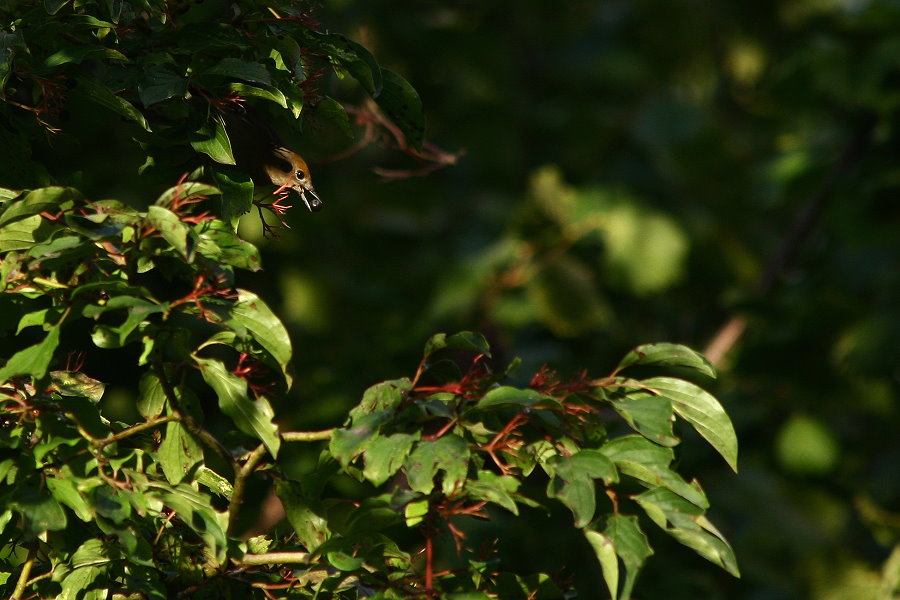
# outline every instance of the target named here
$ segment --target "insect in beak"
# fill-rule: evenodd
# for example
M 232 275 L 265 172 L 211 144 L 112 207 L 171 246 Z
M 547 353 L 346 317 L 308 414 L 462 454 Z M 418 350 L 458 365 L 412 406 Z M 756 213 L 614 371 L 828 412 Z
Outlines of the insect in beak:
M 315 191 L 311 188 L 300 187 L 302 188 L 298 191 L 307 208 L 313 213 L 322 209 L 324 205 Z M 311 198 L 306 198 L 308 193 Z
M 324 204 L 315 191 L 311 179 L 308 168 L 303 158 L 294 152 L 284 147 L 278 147 L 272 151 L 273 164 L 267 165 L 266 170 L 272 182 L 280 187 L 274 193 L 279 194 L 288 189 L 293 189 L 300 195 L 306 206 L 312 213 L 323 209 Z

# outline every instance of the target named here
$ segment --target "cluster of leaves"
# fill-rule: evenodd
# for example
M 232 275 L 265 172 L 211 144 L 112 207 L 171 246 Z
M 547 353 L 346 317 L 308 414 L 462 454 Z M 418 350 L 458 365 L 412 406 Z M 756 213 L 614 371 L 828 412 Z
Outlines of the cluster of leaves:
M 658 526 L 706 558 L 738 576 L 738 569 L 730 546 L 704 515 L 709 503 L 697 481 L 687 482 L 672 469 L 673 448 L 680 440 L 672 433 L 676 415 L 689 423 L 736 469 L 737 443 L 730 421 L 715 398 L 687 379 L 663 376 L 635 379 L 627 375 L 632 369 L 673 369 L 706 377 L 715 376 L 707 360 L 686 347 L 664 343 L 641 346 L 627 354 L 610 376 L 594 380 L 586 374 L 565 384 L 546 368 L 533 376 L 527 388 L 502 385 L 509 371 L 494 374 L 483 363 L 490 350 L 479 335 L 433 336 L 414 378 L 389 381 L 371 387 L 351 414 L 348 426 L 335 432 L 328 447 L 332 456 L 353 476 L 379 486 L 400 474 L 403 482 L 382 500 L 422 532 L 429 553 L 435 535 L 446 528 L 460 550 L 466 535 L 454 519 L 461 516 L 489 518 L 491 504 L 518 515 L 520 506 L 540 507 L 553 498 L 566 506 L 598 557 L 612 598 L 628 598 L 641 565 L 653 553 L 630 505 L 637 504 Z M 471 572 L 464 575 L 452 570 L 434 578 L 434 588 L 448 594 L 471 589 Z M 519 597 L 509 590 L 510 580 L 481 571 L 482 584 L 474 587 L 504 598 Z M 447 349 L 477 353 L 468 370 L 461 374 L 455 363 L 441 358 Z M 547 479 L 543 498 L 528 498 L 520 489 L 528 477 Z M 632 434 L 609 435 L 615 413 L 631 427 Z M 551 594 L 546 581 L 538 597 L 563 597 Z M 371 510 L 384 509 L 380 503 L 360 511 L 359 520 Z M 598 510 L 598 496 L 610 500 L 605 510 Z M 620 560 L 624 568 L 624 580 L 619 584 Z M 635 494 L 634 484 L 646 490 Z M 322 536 L 322 529 L 308 534 Z
M 547 576 L 500 575 L 492 555 L 471 558 L 463 569 L 435 570 L 434 539 L 446 527 L 461 549 L 465 535 L 456 520 L 464 516 L 488 518 L 491 503 L 518 515 L 519 505 L 538 506 L 554 498 L 567 506 L 595 550 L 613 598 L 628 597 L 639 568 L 652 551 L 627 503 L 636 503 L 657 525 L 708 559 L 737 575 L 731 547 L 703 515 L 709 503 L 697 482 L 686 482 L 672 469 L 675 415 L 693 425 L 734 468 L 737 442 L 729 419 L 714 398 L 687 379 L 659 376 L 634 380 L 631 369 L 671 369 L 710 378 L 714 371 L 703 358 L 685 347 L 667 344 L 645 345 L 628 354 L 609 377 L 560 383 L 550 371 L 539 372 L 524 389 L 501 385 L 506 373 L 493 374 L 484 364 L 488 344 L 475 333 L 432 337 L 415 377 L 381 383 L 368 390 L 343 428 L 322 433 L 278 432 L 267 396 L 289 388 L 291 347 L 283 325 L 258 296 L 233 286 L 234 268 L 259 269 L 257 250 L 198 207 L 216 188 L 182 181 L 142 212 L 115 201 L 89 202 L 71 188 L 43 188 L 27 192 L 5 191 L 0 218 L 0 270 L 4 311 L 23 338 L 33 332 L 34 343 L 15 352 L 0 369 L 2 412 L 2 551 L 6 591 L 19 598 L 28 590 L 43 597 L 104 598 L 111 594 L 136 594 L 145 598 L 194 597 L 257 588 L 294 597 L 365 597 L 377 590 L 387 599 L 442 594 L 459 598 L 519 598 L 527 589 L 554 598 L 566 593 Z M 89 341 L 78 338 L 78 322 L 90 322 L 91 353 L 137 346 L 139 420 L 129 423 L 106 419 L 100 407 L 104 385 L 81 371 L 68 347 L 85 348 Z M 235 527 L 249 480 L 264 465 L 286 509 L 290 528 L 282 534 L 239 542 Z M 277 460 L 283 441 L 331 440 L 312 473 L 291 477 Z M 201 400 L 212 392 L 241 435 L 227 444 L 208 431 Z M 371 483 L 371 493 L 355 503 L 331 493 L 330 483 L 346 475 Z M 530 499 L 519 487 L 539 469 L 547 479 L 545 499 Z M 453 350 L 478 353 L 464 374 L 444 357 Z M 637 433 L 610 437 L 606 429 L 616 413 Z M 612 505 L 598 512 L 598 485 Z M 422 538 L 402 541 L 406 530 L 418 531 Z M 619 559 L 624 564 L 625 580 L 619 585 Z M 415 553 L 424 544 L 424 567 Z M 629 483 L 647 488 L 634 494 Z
M 71 188 L 44 188 L 22 193 L 6 190 L 0 220 L 0 268 L 5 316 L 16 320 L 21 347 L 34 329 L 39 341 L 12 354 L 0 370 L 3 410 L 2 416 L 3 540 L 7 578 L 12 565 L 22 565 L 14 597 L 20 597 L 26 584 L 42 596 L 106 598 L 108 591 L 125 590 L 163 599 L 174 572 L 178 591 L 197 578 L 196 571 L 224 565 L 228 522 L 214 500 L 228 497 L 230 484 L 205 466 L 203 443 L 210 447 L 226 475 L 238 472 L 232 455 L 202 427 L 201 404 L 184 378 L 195 369 L 217 394 L 221 411 L 275 456 L 280 443 L 265 392 L 289 386 L 290 341 L 279 321 L 257 296 L 233 286 L 233 268 L 259 269 L 257 248 L 239 239 L 226 224 L 194 209 L 215 187 L 184 182 L 164 193 L 145 213 L 115 201 L 88 202 Z M 64 333 L 82 319 L 92 324 L 90 338 L 97 350 L 139 345 L 141 422 L 128 424 L 106 420 L 99 410 L 104 385 L 78 370 L 88 342 Z M 33 564 L 41 565 L 41 573 L 28 579 Z M 253 374 L 263 374 L 269 388 L 262 387 Z M 82 354 L 65 352 L 67 341 Z
M 381 67 L 363 46 L 341 35 L 318 32 L 306 5 L 289 5 L 276 10 L 257 3 L 197 2 L 79 2 L 74 5 L 67 0 L 38 3 L 23 1 L 0 9 L 0 114 L 11 132 L 29 132 L 29 137 L 3 133 L 17 149 L 0 167 L 0 176 L 7 185 L 24 187 L 47 183 L 44 167 L 31 160 L 29 138 L 40 139 L 41 128 L 52 131 L 79 106 L 98 108 L 118 116 L 146 157 L 144 169 L 156 166 L 187 170 L 184 165 L 197 164 L 197 153 L 209 157 L 208 171 L 222 190 L 222 213 L 227 221 L 249 210 L 254 187 L 247 175 L 231 166 L 236 163 L 222 113 L 241 109 L 246 100 L 263 108 L 282 137 L 294 143 L 303 124 L 297 119 L 313 108 L 317 121 L 351 136 L 351 124 L 343 104 L 319 91 L 319 81 L 327 66 L 342 78 L 351 76 L 393 121 L 411 147 L 420 149 L 424 132 L 423 109 L 415 90 L 400 76 Z

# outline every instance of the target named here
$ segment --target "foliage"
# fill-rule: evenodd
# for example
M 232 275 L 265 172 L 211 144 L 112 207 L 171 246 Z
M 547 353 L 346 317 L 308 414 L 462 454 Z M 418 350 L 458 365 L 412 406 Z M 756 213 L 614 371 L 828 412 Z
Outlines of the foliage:
M 709 380 L 715 372 L 701 355 L 675 344 L 646 344 L 629 353 L 609 376 L 562 382 L 551 371 L 540 371 L 525 388 L 502 385 L 507 373 L 492 373 L 483 361 L 490 351 L 482 336 L 468 333 L 432 337 L 414 377 L 383 382 L 368 389 L 343 428 L 318 434 L 278 431 L 269 397 L 289 387 L 291 345 L 284 326 L 256 294 L 232 286 L 233 268 L 258 269 L 258 252 L 221 221 L 196 208 L 215 189 L 203 183 L 182 182 L 142 212 L 113 201 L 88 202 L 71 188 L 54 187 L 7 195 L 0 217 L 0 231 L 5 243 L 1 273 L 9 310 L 18 311 L 18 332 L 39 330 L 38 341 L 13 353 L 1 369 L 3 412 L 3 526 L 7 590 L 13 598 L 35 592 L 41 597 L 202 597 L 266 590 L 268 597 L 421 597 L 520 597 L 523 592 L 563 598 L 566 586 L 543 575 L 497 573 L 494 556 L 462 554 L 465 517 L 489 519 L 491 504 L 518 515 L 520 506 L 539 507 L 554 499 L 566 506 L 598 557 L 612 598 L 629 598 L 638 570 L 653 552 L 634 513 L 639 509 L 678 541 L 735 575 L 739 574 L 731 547 L 704 515 L 709 503 L 697 481 L 687 482 L 672 469 L 675 415 L 690 423 L 736 469 L 738 444 L 731 423 L 717 400 L 688 379 L 666 376 L 632 378 L 631 371 L 680 372 Z M 105 385 L 80 370 L 75 351 L 60 368 L 64 347 L 84 348 L 87 342 L 63 331 L 81 319 L 90 322 L 91 353 L 138 344 L 140 421 L 127 423 L 106 419 L 100 407 Z M 236 528 L 249 482 L 259 468 L 275 486 L 293 531 L 241 542 Z M 329 439 L 312 471 L 293 477 L 276 460 L 284 443 Z M 230 444 L 207 431 L 201 399 L 212 394 L 241 435 Z M 435 572 L 434 538 L 445 530 L 455 539 L 460 566 Z M 346 475 L 371 484 L 359 499 L 333 494 L 329 483 Z M 519 491 L 525 478 L 545 478 L 546 492 L 536 500 Z M 423 542 L 402 543 L 405 528 L 424 538 L 425 565 L 417 564 L 415 548 Z M 166 287 L 152 291 L 146 276 L 164 268 L 172 276 Z M 462 374 L 448 352 L 476 353 Z M 637 433 L 611 435 L 616 413 Z M 611 504 L 598 509 L 598 487 Z M 242 457 L 240 446 L 260 444 Z
M 247 105 L 268 115 L 281 136 L 291 144 L 310 143 L 297 134 L 302 125 L 351 134 L 348 113 L 369 116 L 390 131 L 394 145 L 415 159 L 444 164 L 453 158 L 425 143 L 421 102 L 405 79 L 379 66 L 366 48 L 340 35 L 320 32 L 303 7 L 214 2 L 20 2 L 0 4 L 0 132 L 8 150 L 0 168 L 0 309 L 15 338 L 0 371 L 0 556 L 2 593 L 10 597 L 131 598 L 283 597 L 302 598 L 562 598 L 574 595 L 564 577 L 501 566 L 498 552 L 471 548 L 472 520 L 496 521 L 505 510 L 527 523 L 524 510 L 551 511 L 555 502 L 569 509 L 575 530 L 595 556 L 612 598 L 629 598 L 638 574 L 653 551 L 643 529 L 648 522 L 733 575 L 739 575 L 733 549 L 705 515 L 710 503 L 697 480 L 687 481 L 673 469 L 677 418 L 693 428 L 736 471 L 738 442 L 729 418 L 716 398 L 701 388 L 716 376 L 708 360 L 683 345 L 661 343 L 638 346 L 606 377 L 582 374 L 568 381 L 543 368 L 524 385 L 509 385 L 517 363 L 492 369 L 488 342 L 474 333 L 431 336 L 414 376 L 371 385 L 341 428 L 293 432 L 276 425 L 274 403 L 294 386 L 291 335 L 260 294 L 238 285 L 238 277 L 261 270 L 259 248 L 236 233 L 237 225 L 253 204 L 282 220 L 287 207 L 254 195 L 253 182 L 237 168 L 224 114 Z M 100 134 L 109 115 L 123 120 L 105 133 L 144 161 L 124 200 L 90 200 L 84 189 L 100 189 L 105 170 L 76 162 L 79 133 Z M 272 487 L 282 503 L 288 521 L 249 538 L 259 490 Z M 365 114 L 324 94 L 318 86 L 327 68 L 371 98 Z M 652 291 L 670 280 L 635 271 L 627 242 L 612 263 L 639 288 Z M 544 304 L 550 311 L 568 282 L 565 268 L 545 275 Z M 678 236 L 664 217 L 649 216 L 677 263 Z M 114 414 L 106 387 L 129 390 L 131 409 Z M 570 333 L 593 322 L 578 316 L 578 292 L 572 289 L 576 315 L 558 322 L 560 332 Z M 191 171 L 149 203 L 153 182 Z M 98 366 L 108 360 L 128 367 L 119 372 Z

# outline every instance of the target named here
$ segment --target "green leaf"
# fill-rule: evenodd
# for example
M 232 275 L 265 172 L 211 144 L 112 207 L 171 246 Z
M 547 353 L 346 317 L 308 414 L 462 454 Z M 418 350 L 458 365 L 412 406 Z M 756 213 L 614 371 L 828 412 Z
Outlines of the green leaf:
M 50 371 L 51 380 L 58 393 L 63 396 L 71 396 L 87 398 L 95 403 L 99 402 L 103 395 L 107 385 L 80 372 L 70 371 Z
M 377 438 L 379 428 L 391 415 L 385 411 L 380 411 L 375 413 L 361 415 L 353 419 L 352 426 L 344 429 L 335 430 L 329 441 L 329 450 L 334 457 L 345 468 L 356 458 L 362 454 L 372 441 Z
M 252 292 L 242 289 L 238 289 L 238 301 L 230 308 L 235 321 L 245 327 L 253 335 L 253 339 L 269 352 L 279 365 L 288 388 L 292 385 L 292 378 L 289 372 L 289 365 L 292 355 L 292 349 L 289 336 L 282 322 L 260 298 Z
M 72 509 L 76 516 L 84 522 L 90 522 L 96 517 L 93 508 L 86 498 L 81 494 L 76 485 L 71 479 L 56 477 L 46 477 L 45 482 L 48 489 L 52 495 L 59 503 Z
M 429 494 L 434 487 L 434 479 L 439 471 L 443 471 L 442 490 L 445 495 L 450 495 L 459 491 L 462 487 L 468 474 L 469 457 L 469 448 L 465 440 L 453 434 L 448 434 L 436 440 L 419 441 L 413 451 L 407 459 L 404 468 L 410 488 L 424 494 Z
M 76 421 L 80 428 L 85 431 L 92 437 L 96 439 L 101 439 L 111 434 L 107 421 L 101 416 L 100 412 L 99 405 L 87 398 L 80 396 L 72 396 L 64 399 L 62 406 L 66 412 L 68 417 Z
M 631 435 L 610 440 L 599 451 L 613 461 L 621 473 L 631 476 L 650 487 L 661 486 L 666 487 L 701 508 L 706 508 L 710 505 L 705 495 L 696 483 L 688 484 L 675 472 L 668 468 L 674 457 L 671 449 L 659 446 L 643 437 Z
M 232 165 L 236 164 L 231 144 L 225 128 L 224 122 L 221 116 L 216 116 L 211 122 L 207 121 L 195 132 L 191 136 L 191 146 L 198 152 L 204 153 L 218 163 Z
M 668 343 L 653 343 L 639 346 L 630 351 L 622 360 L 616 369 L 615 373 L 634 365 L 651 366 L 679 367 L 694 370 L 710 378 L 716 378 L 715 369 L 705 356 L 683 345 Z
M 28 249 L 34 246 L 35 242 L 34 234 L 43 222 L 43 218 L 39 215 L 34 215 L 15 221 L 5 226 L 0 229 L 0 252 L 5 252 Z
M 442 350 L 463 350 L 476 352 L 484 355 L 490 357 L 490 348 L 485 338 L 479 333 L 465 331 L 451 335 L 441 333 L 433 335 L 427 342 L 425 346 L 424 358 L 428 358 L 435 353 Z
M 195 354 L 193 358 L 201 370 L 201 374 L 206 382 L 217 394 L 221 410 L 231 418 L 241 431 L 258 439 L 263 442 L 272 456 L 277 457 L 280 442 L 277 427 L 273 422 L 274 411 L 266 398 L 251 399 L 248 394 L 247 381 L 229 372 L 221 361 L 214 359 L 201 358 Z
M 270 85 L 260 84 L 253 86 L 240 83 L 231 83 L 228 87 L 229 90 L 238 94 L 242 97 L 255 97 L 267 100 L 279 105 L 283 108 L 288 108 L 287 98 L 279 89 Z
M 407 527 L 414 527 L 423 522 L 428 513 L 430 508 L 430 504 L 428 499 L 424 499 L 419 501 L 409 502 L 404 509 L 404 516 Z
M 404 401 L 407 393 L 413 388 L 411 383 L 407 378 L 391 380 L 378 383 L 368 388 L 364 393 L 361 402 L 350 411 L 351 420 L 355 425 L 357 419 L 368 414 L 384 411 L 391 411 L 399 406 Z
M 59 187 L 46 187 L 31 191 L 22 198 L 2 205 L 3 209 L 0 215 L 0 229 L 8 224 L 44 212 L 56 213 L 66 210 L 74 206 L 75 201 L 81 200 L 83 196 L 75 188 Z
M 619 514 L 614 514 L 609 517 L 603 533 L 614 545 L 615 552 L 622 561 L 625 567 L 626 575 L 620 597 L 624 599 L 629 598 L 638 574 L 644 563 L 653 553 L 645 534 L 641 530 L 636 516 L 626 516 Z
M 240 238 L 225 222 L 217 220 L 211 220 L 200 225 L 194 230 L 197 236 L 196 252 L 206 257 L 228 265 L 253 271 L 261 270 L 259 251 L 254 245 Z
M 53 258 L 57 257 L 61 254 L 66 254 L 78 256 L 80 254 L 71 251 L 79 246 L 87 245 L 87 241 L 79 235 L 63 235 L 54 238 L 46 242 L 33 245 L 26 254 L 33 258 L 41 258 L 48 257 Z
M 157 456 L 167 480 L 174 485 L 186 480 L 195 467 L 203 461 L 203 448 L 199 443 L 185 428 L 180 422 L 168 422 L 166 426 L 164 438 L 158 449 Z
M 674 446 L 679 443 L 679 439 L 673 435 L 674 414 L 671 403 L 667 398 L 643 392 L 639 392 L 611 401 L 612 406 L 626 421 L 633 429 L 652 441 L 663 446 Z
M 377 486 L 383 484 L 401 468 L 406 460 L 414 442 L 419 440 L 420 436 L 418 433 L 412 434 L 397 433 L 389 436 L 377 436 L 367 446 L 363 454 L 365 463 L 363 474 L 370 482 Z
M 254 83 L 259 83 L 269 85 L 271 84 L 271 76 L 265 67 L 261 63 L 246 61 L 231 57 L 226 57 L 219 61 L 216 65 L 198 74 L 203 75 L 220 75 Z
M 188 238 L 189 234 L 189 228 L 175 213 L 161 206 L 153 205 L 148 208 L 147 217 L 150 224 L 157 229 L 166 241 L 187 260 L 189 260 Z
M 349 138 L 353 138 L 353 131 L 349 116 L 343 105 L 338 101 L 326 96 L 317 103 L 315 107 L 315 116 L 319 119 L 334 126 Z
M 0 383 L 8 381 L 11 377 L 19 375 L 28 375 L 38 379 L 43 378 L 46 373 L 59 342 L 61 324 L 57 324 L 49 329 L 44 339 L 39 343 L 19 351 L 14 354 L 0 370 Z
M 507 386 L 501 386 L 486 393 L 472 408 L 479 410 L 484 410 L 500 407 L 534 408 L 548 408 L 557 409 L 561 408 L 561 403 L 556 399 L 532 389 L 523 389 Z
M 317 32 L 301 25 L 288 23 L 279 23 L 277 27 L 288 31 L 296 38 L 300 38 L 299 45 L 327 56 L 343 69 L 356 79 L 367 92 L 374 97 L 382 90 L 382 70 L 367 49 L 358 43 L 340 34 L 324 33 Z
M 386 69 L 381 69 L 382 80 L 383 84 L 381 92 L 372 96 L 385 113 L 402 131 L 413 148 L 421 151 L 424 139 L 425 125 L 425 114 L 421 100 L 416 91 L 403 77 Z
M 88 589 L 95 581 L 103 575 L 103 568 L 89 566 L 74 569 L 67 574 L 61 583 L 61 593 L 57 596 L 57 600 L 98 600 L 107 596 L 106 590 Z M 103 593 L 98 597 L 97 592 Z
M 275 61 L 277 68 L 286 71 L 296 78 L 301 80 L 304 76 L 303 52 L 296 40 L 288 36 L 283 35 L 269 37 L 267 41 L 272 44 L 272 49 L 269 56 Z
M 209 170 L 217 186 L 221 191 L 221 198 L 222 208 L 220 213 L 222 220 L 236 230 L 241 216 L 251 211 L 254 189 L 253 180 L 242 170 L 226 166 L 214 165 Z
M 20 487 L 9 502 L 9 507 L 21 513 L 25 519 L 23 530 L 31 539 L 49 531 L 55 531 L 64 530 L 67 526 L 67 518 L 65 512 L 59 503 L 51 494 L 49 490 L 41 488 L 25 487 Z
M 77 93 L 86 97 L 97 104 L 135 122 L 147 131 L 151 131 L 148 122 L 142 113 L 129 102 L 112 91 L 107 85 L 92 77 L 83 76 L 76 78 L 78 82 L 76 89 Z
M 166 398 L 163 386 L 157 375 L 152 371 L 148 371 L 144 373 L 139 382 L 139 396 L 137 402 L 137 408 L 141 415 L 149 419 L 159 416 L 162 412 L 166 402 Z
M 547 488 L 548 497 L 557 498 L 571 510 L 575 518 L 575 526 L 581 528 L 586 526 L 592 519 L 596 509 L 596 500 L 594 479 L 602 479 L 608 484 L 618 481 L 618 474 L 612 460 L 595 450 L 582 450 L 570 456 L 557 455 L 550 458 L 545 464 L 545 468 L 552 476 Z
M 297 535 L 301 543 L 311 552 L 315 552 L 331 535 L 320 496 L 313 493 L 304 486 L 302 482 L 282 480 L 276 480 L 276 493 L 283 503 L 287 518 Z
M 207 183 L 196 181 L 185 181 L 167 189 L 155 200 L 154 204 L 160 206 L 167 208 L 171 207 L 176 200 L 181 202 L 193 199 L 200 200 L 204 199 L 208 196 L 220 194 L 220 190 L 216 187 Z
M 226 543 L 225 529 L 228 519 L 226 514 L 215 510 L 210 501 L 210 497 L 185 483 L 175 486 L 155 481 L 148 484 L 151 492 L 166 506 L 175 511 L 183 522 L 189 523 L 193 533 L 201 537 L 207 547 L 203 550 L 205 558 L 220 562 L 224 559 Z
M 614 543 L 609 537 L 592 530 L 585 530 L 584 534 L 600 563 L 603 576 L 609 590 L 612 600 L 618 600 L 618 588 L 619 570 Z M 622 598 L 627 598 L 624 592 Z
M 722 456 L 730 467 L 737 473 L 738 444 L 735 431 L 729 417 L 716 398 L 696 385 L 681 379 L 665 377 L 658 377 L 641 381 L 644 385 L 670 400 L 676 413 L 690 423 Z
M 116 50 L 98 45 L 83 45 L 72 43 L 66 43 L 64 47 L 47 57 L 44 61 L 44 66 L 52 69 L 60 66 L 64 64 L 80 64 L 85 60 L 103 60 L 128 62 L 127 56 Z
M 326 553 L 326 558 L 329 564 L 340 571 L 348 572 L 349 571 L 355 571 L 361 568 L 364 564 L 364 559 L 358 557 L 354 557 L 340 551 Z
M 476 501 L 487 501 L 503 507 L 515 515 L 519 515 L 515 495 L 522 481 L 512 476 L 502 476 L 487 470 L 478 470 L 477 480 L 468 479 L 465 484 L 465 492 Z
M 188 86 L 187 79 L 181 75 L 174 72 L 169 65 L 151 65 L 144 68 L 142 81 L 137 85 L 138 96 L 142 104 L 147 107 L 173 97 L 183 97 L 187 94 Z
M 205 466 L 200 466 L 197 470 L 196 481 L 202 485 L 206 486 L 212 492 L 223 498 L 230 498 L 233 491 L 233 487 L 229 481 L 211 469 Z
M 740 576 L 735 556 L 732 549 L 724 537 L 705 516 L 703 509 L 665 488 L 653 488 L 633 498 L 657 525 L 684 545 L 689 547 L 708 560 L 718 565 L 736 577 Z

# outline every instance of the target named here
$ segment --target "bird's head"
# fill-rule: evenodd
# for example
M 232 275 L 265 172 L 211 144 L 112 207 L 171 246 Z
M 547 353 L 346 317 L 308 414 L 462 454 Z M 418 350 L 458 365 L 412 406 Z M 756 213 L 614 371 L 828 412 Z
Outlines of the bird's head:
M 265 164 L 265 170 L 271 181 L 281 189 L 292 189 L 298 192 L 308 209 L 314 212 L 322 209 L 324 205 L 314 189 L 308 167 L 304 159 L 298 154 L 287 148 L 279 146 L 272 150 L 273 160 Z

